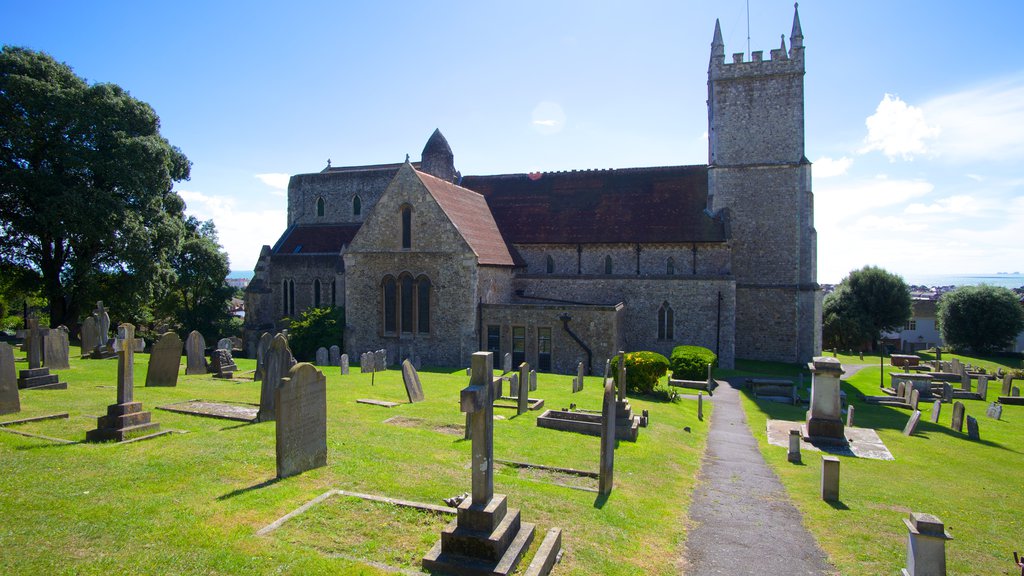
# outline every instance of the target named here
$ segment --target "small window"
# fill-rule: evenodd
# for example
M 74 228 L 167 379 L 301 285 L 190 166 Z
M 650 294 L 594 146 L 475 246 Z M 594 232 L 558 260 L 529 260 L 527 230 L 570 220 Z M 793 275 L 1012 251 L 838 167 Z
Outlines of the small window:
M 406 205 L 401 207 L 401 238 L 402 242 L 401 247 L 404 249 L 411 249 L 411 222 L 412 210 L 410 206 Z
M 295 311 L 295 291 L 294 280 L 288 280 L 288 315 L 294 315 Z
M 284 280 L 282 283 L 282 316 L 286 316 L 289 314 L 288 309 L 288 280 Z
M 547 255 L 546 260 L 546 274 L 554 274 L 554 261 L 551 255 Z
M 352 205 L 352 212 L 353 216 L 361 216 L 361 200 L 358 195 L 353 198 Z
M 666 275 L 675 275 L 675 262 L 673 257 L 669 257 L 667 260 L 666 269 Z
M 524 362 L 525 362 L 525 354 L 526 332 L 525 327 L 519 326 L 512 328 L 512 362 L 514 367 L 518 366 Z
M 546 372 L 550 372 L 551 368 L 551 327 L 537 327 L 538 341 L 538 370 Z
M 323 197 L 319 197 L 317 201 L 316 206 L 317 217 L 323 217 L 325 214 L 325 202 Z
M 337 294 L 336 287 L 336 280 L 332 280 L 331 285 L 331 303 L 332 307 L 337 307 L 337 302 L 336 298 Z
M 500 343 L 500 325 L 487 325 L 487 351 L 492 352 L 496 358 L 501 356 Z
M 908 331 L 914 331 L 917 329 L 916 326 L 916 319 L 910 319 L 906 324 L 904 329 Z
M 613 272 L 613 262 L 611 256 L 607 255 L 605 258 L 604 267 L 604 273 L 607 275 L 611 275 Z
M 314 279 L 314 307 L 319 309 L 321 302 L 321 283 L 319 279 Z
M 663 302 L 658 311 L 658 340 L 674 340 L 674 311 L 667 302 Z

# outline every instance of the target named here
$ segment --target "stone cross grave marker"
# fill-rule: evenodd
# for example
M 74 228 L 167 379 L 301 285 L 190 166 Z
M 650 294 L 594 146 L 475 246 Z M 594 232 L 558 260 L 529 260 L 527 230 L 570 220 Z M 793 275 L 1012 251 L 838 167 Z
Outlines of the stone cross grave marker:
M 18 390 L 13 347 L 5 342 L 0 342 L 0 415 L 16 413 L 20 411 L 20 399 Z
M 461 411 L 469 414 L 472 443 L 472 506 L 483 508 L 489 503 L 494 495 L 493 490 L 493 355 L 489 352 L 477 352 L 472 355 L 471 364 L 472 374 L 469 386 L 461 390 L 460 399 Z
M 315 353 L 315 366 L 325 366 L 329 365 L 329 353 L 326 347 L 319 347 Z
M 80 329 L 81 351 L 81 356 L 86 357 L 99 346 L 98 328 L 96 320 L 94 316 L 87 316 L 83 322 Z
M 186 370 L 185 375 L 207 374 L 206 364 L 205 351 L 206 346 L 204 336 L 194 329 L 187 337 L 185 344 L 187 359 Z
M 423 392 L 420 380 L 417 371 L 410 361 L 407 359 L 402 362 L 402 374 L 408 399 L 410 403 L 416 403 L 424 400 Z
M 31 316 L 28 320 L 28 326 L 25 339 L 26 343 L 27 357 L 29 369 L 36 369 L 42 367 L 42 341 L 47 331 L 49 330 L 40 328 L 38 324 L 38 319 Z
M 995 402 L 991 402 L 987 408 L 986 412 L 986 416 L 996 420 L 1000 420 L 1001 418 L 1003 408 L 1002 404 Z
M 293 365 L 294 361 L 285 336 L 280 333 L 273 337 L 265 356 L 264 373 L 261 388 L 260 406 L 256 420 L 260 422 L 275 420 L 276 412 L 275 408 L 276 390 L 280 387 L 282 378 L 286 376 Z
M 349 356 L 346 354 L 342 354 L 340 357 L 340 365 L 341 375 L 349 375 Z
M 340 358 L 340 348 L 336 345 L 332 345 L 329 349 L 329 356 L 328 360 L 330 366 L 339 366 Z
M 165 386 L 172 387 L 176 386 L 181 360 L 183 344 L 178 335 L 173 332 L 166 332 L 152 347 L 150 358 L 147 370 L 145 386 Z
M 902 433 L 906 436 L 910 436 L 913 435 L 920 420 L 921 415 L 920 411 L 915 409 L 912 414 L 904 428 Z
M 980 440 L 979 428 L 977 419 L 971 416 L 966 417 L 968 433 L 967 431 L 969 440 Z
M 288 372 L 288 376 L 281 379 L 281 386 L 275 390 L 277 478 L 284 478 L 326 465 L 327 456 L 326 433 L 326 380 L 325 375 L 309 363 L 298 363 Z
M 159 429 L 159 424 L 151 422 L 151 413 L 142 411 L 142 403 L 134 401 L 134 354 L 139 345 L 139 340 L 134 337 L 135 326 L 126 323 L 119 325 L 114 347 L 118 359 L 117 404 L 108 406 L 106 415 L 98 418 L 97 428 L 86 433 L 86 442 L 100 442 L 110 440 L 122 441 L 131 436 L 139 435 Z
M 951 425 L 951 428 L 957 432 L 963 432 L 963 424 L 965 408 L 962 402 L 957 401 L 953 405 Z
M 987 389 L 989 381 L 989 377 L 986 375 L 980 375 L 978 378 L 978 387 L 977 392 L 980 396 L 981 401 L 985 401 L 987 398 Z
M 933 406 L 931 414 L 931 422 L 937 424 L 940 416 L 942 403 L 940 399 L 933 402 Z
M 129 403 L 134 401 L 134 354 L 138 346 L 138 341 L 143 340 L 134 338 L 134 325 L 126 323 L 118 326 L 118 336 L 116 340 L 114 349 L 118 354 L 117 404 Z
M 525 413 L 529 410 L 529 378 L 530 368 L 528 363 L 524 362 L 519 367 L 519 388 L 517 408 L 517 415 Z
M 273 337 L 270 333 L 264 332 L 260 337 L 256 349 L 256 369 L 254 372 L 254 381 L 262 381 L 265 376 L 266 364 L 266 354 L 268 353 Z
M 606 379 L 602 410 L 600 456 L 599 469 L 599 495 L 609 496 L 613 488 L 614 454 L 616 438 L 616 391 L 613 379 Z
M 233 348 L 233 341 L 229 338 L 225 337 L 218 340 L 216 347 L 216 349 L 222 350 L 226 350 L 231 351 Z
M 503 358 L 502 372 L 507 373 L 512 371 L 512 357 L 511 353 L 506 353 Z

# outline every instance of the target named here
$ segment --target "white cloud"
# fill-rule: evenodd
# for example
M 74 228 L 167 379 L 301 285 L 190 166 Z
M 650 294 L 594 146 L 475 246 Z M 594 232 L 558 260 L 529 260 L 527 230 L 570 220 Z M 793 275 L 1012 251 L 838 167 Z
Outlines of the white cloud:
M 536 119 L 531 122 L 535 125 L 550 127 L 558 125 L 559 122 L 556 120 L 546 120 Z
M 1024 161 L 1024 75 L 993 81 L 984 85 L 932 99 L 922 106 L 923 113 L 941 128 L 941 136 L 935 144 L 935 151 L 945 159 L 956 162 L 997 161 Z
M 881 151 L 891 160 L 898 158 L 908 160 L 928 152 L 928 142 L 939 136 L 940 128 L 926 121 L 924 109 L 908 105 L 897 96 L 885 94 L 873 115 L 868 117 L 865 122 L 868 132 L 865 143 L 859 152 Z
M 822 179 L 845 175 L 853 163 L 853 159 L 846 157 L 835 159 L 824 156 L 813 162 L 813 176 L 817 179 Z
M 946 198 L 938 199 L 931 204 L 917 203 L 910 204 L 904 209 L 904 213 L 910 215 L 941 215 L 946 214 L 964 216 L 975 214 L 982 208 L 986 207 L 984 203 L 969 195 L 957 195 Z
M 286 210 L 247 210 L 243 207 L 239 207 L 235 199 L 227 196 L 207 195 L 197 191 L 178 190 L 178 194 L 186 201 L 187 207 L 185 213 L 201 220 L 214 220 L 220 243 L 229 255 L 232 270 L 252 270 L 263 244 L 274 242 L 284 230 L 287 218 Z
M 564 127 L 566 119 L 564 111 L 558 103 L 546 101 L 537 104 L 532 111 L 531 120 L 531 125 L 534 129 L 543 134 L 552 134 L 560 132 Z
M 264 173 L 262 174 L 255 174 L 254 176 L 266 185 L 273 189 L 272 193 L 277 196 L 285 196 L 289 181 L 291 175 L 283 173 Z

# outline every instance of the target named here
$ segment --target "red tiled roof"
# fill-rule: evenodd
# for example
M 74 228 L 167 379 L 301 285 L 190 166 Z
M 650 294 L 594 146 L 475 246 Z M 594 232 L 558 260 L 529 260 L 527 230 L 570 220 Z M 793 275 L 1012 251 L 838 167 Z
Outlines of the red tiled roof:
M 502 265 L 513 266 L 515 263 L 489 209 L 484 197 L 477 193 L 422 172 L 416 171 L 418 177 L 467 242 L 477 256 L 480 265 Z
M 499 230 L 507 241 L 514 244 L 549 243 L 637 243 L 723 242 L 726 238 L 723 222 L 708 215 L 704 210 L 707 200 L 707 166 L 702 165 L 484 176 L 465 176 L 460 185 L 484 196 Z
M 335 224 L 295 225 L 286 230 L 273 249 L 273 254 L 340 254 L 343 245 L 349 244 L 359 229 L 360 223 L 353 224 Z

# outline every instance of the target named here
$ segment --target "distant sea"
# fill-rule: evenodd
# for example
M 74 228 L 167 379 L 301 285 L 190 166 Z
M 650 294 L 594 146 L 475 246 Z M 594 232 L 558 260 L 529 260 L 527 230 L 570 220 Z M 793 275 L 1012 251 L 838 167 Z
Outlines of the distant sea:
M 903 275 L 904 280 L 908 285 L 929 286 L 949 286 L 978 285 L 984 284 L 1001 287 L 1012 288 L 1024 287 L 1024 274 L 1015 272 L 1003 274 L 973 274 L 951 275 Z
M 227 278 L 250 278 L 254 275 L 252 270 L 248 270 L 246 271 L 230 271 Z

